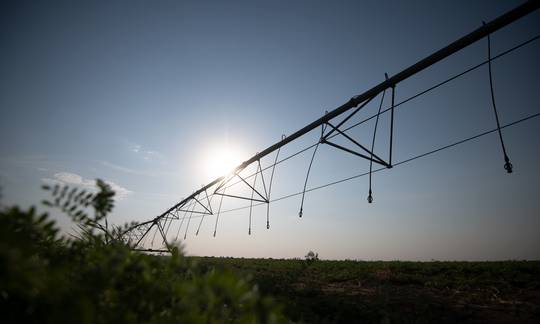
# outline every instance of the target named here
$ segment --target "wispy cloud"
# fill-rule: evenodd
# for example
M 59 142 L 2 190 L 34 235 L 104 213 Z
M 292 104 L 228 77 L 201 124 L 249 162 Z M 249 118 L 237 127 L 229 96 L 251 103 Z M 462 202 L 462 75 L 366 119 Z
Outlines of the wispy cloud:
M 63 185 L 68 184 L 86 188 L 92 190 L 97 190 L 97 188 L 94 180 L 86 179 L 79 175 L 74 173 L 66 172 L 61 172 L 54 174 L 53 178 L 42 178 L 41 180 L 48 184 L 58 184 Z M 125 198 L 134 192 L 111 181 L 105 181 L 116 193 L 115 197 L 119 200 L 121 200 Z
M 141 149 L 141 146 L 140 145 L 131 143 L 130 146 L 129 150 L 135 153 L 139 153 Z
M 160 153 L 156 151 L 147 150 L 142 152 L 142 158 L 146 160 L 155 160 L 164 161 L 165 159 L 165 157 Z
M 77 174 L 66 172 L 55 173 L 54 176 L 55 178 L 60 181 L 69 184 L 74 184 L 83 186 L 87 187 L 91 187 L 95 185 L 94 181 L 93 180 L 85 179 L 81 176 Z
M 178 176 L 178 172 L 166 171 L 150 171 L 140 170 L 134 169 L 113 163 L 106 161 L 99 161 L 100 164 L 108 168 L 130 174 L 146 176 L 153 177 L 165 176 L 168 177 L 174 176 Z
M 119 165 L 106 161 L 99 161 L 100 164 L 104 166 L 114 170 L 119 171 L 126 173 L 140 175 L 148 175 L 147 173 L 143 171 L 137 170 L 123 166 Z
M 150 150 L 146 148 L 139 144 L 138 144 L 130 142 L 128 144 L 128 149 L 132 152 L 139 156 L 144 160 L 149 161 L 158 161 L 162 162 L 165 160 L 165 156 L 162 154 L 154 150 Z

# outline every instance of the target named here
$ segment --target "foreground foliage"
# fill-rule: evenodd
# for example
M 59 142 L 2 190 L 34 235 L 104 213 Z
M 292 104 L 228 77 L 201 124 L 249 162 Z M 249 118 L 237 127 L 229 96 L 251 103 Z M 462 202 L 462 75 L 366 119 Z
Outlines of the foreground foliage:
M 227 270 L 216 270 L 199 267 L 196 262 L 183 256 L 178 247 L 174 249 L 171 257 L 152 256 L 132 251 L 130 246 L 121 241 L 121 228 L 109 229 L 105 218 L 112 209 L 114 192 L 103 182 L 98 182 L 99 193 L 89 193 L 67 188 L 45 188 L 51 191 L 53 200 L 46 205 L 59 208 L 77 222 L 80 228 L 80 236 L 67 238 L 59 235 L 59 230 L 46 214 L 39 215 L 34 208 L 23 210 L 16 207 L 0 210 L 0 305 L 3 323 L 182 323 L 224 323 L 228 322 L 251 323 L 283 322 L 284 318 L 273 301 L 260 295 L 256 287 Z M 88 209 L 93 210 L 93 216 L 89 216 Z

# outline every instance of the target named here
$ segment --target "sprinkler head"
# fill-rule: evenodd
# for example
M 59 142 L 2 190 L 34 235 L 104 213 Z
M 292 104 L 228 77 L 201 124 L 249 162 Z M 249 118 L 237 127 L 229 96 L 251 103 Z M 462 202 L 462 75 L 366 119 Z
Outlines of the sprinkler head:
M 504 168 L 507 172 L 508 173 L 512 173 L 513 171 L 513 165 L 508 161 L 504 164 Z

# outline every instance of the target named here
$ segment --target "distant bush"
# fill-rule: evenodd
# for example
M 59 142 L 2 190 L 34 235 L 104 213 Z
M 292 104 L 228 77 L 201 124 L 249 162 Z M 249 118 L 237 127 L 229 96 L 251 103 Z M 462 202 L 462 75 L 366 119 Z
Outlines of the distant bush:
M 122 240 L 123 227 L 109 228 L 106 217 L 113 208 L 114 193 L 106 183 L 98 180 L 98 193 L 90 193 L 67 187 L 46 187 L 51 193 L 53 199 L 44 204 L 61 209 L 78 224 L 80 231 L 78 237 L 60 237 L 57 225 L 45 214 L 38 214 L 34 208 L 25 211 L 15 207 L 0 209 L 0 307 L 3 323 L 199 323 L 268 323 L 285 322 L 279 307 L 269 298 L 261 296 L 257 287 L 225 270 L 205 270 L 183 256 L 180 247 L 174 247 L 170 257 L 151 256 L 136 252 Z
M 312 251 L 310 251 L 306 254 L 305 259 L 309 264 L 310 264 L 318 260 L 319 260 L 318 255 L 319 254 Z

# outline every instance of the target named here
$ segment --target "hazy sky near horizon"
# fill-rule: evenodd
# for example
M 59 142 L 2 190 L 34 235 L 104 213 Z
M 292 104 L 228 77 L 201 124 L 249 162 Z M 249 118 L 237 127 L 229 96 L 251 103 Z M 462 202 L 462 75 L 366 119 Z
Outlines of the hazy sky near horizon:
M 0 12 L 0 181 L 3 205 L 19 204 L 26 207 L 43 199 L 42 184 L 58 182 L 91 188 L 93 179 L 101 178 L 109 182 L 119 195 L 111 221 L 118 223 L 151 219 L 214 178 L 227 150 L 232 160 L 242 161 L 302 127 L 383 80 L 385 72 L 392 75 L 523 2 L 517 1 L 425 1 L 1 1 Z M 494 133 L 456 147 L 373 175 L 374 204 L 367 204 L 367 176 L 306 194 L 303 219 L 298 217 L 299 196 L 271 204 L 270 230 L 266 229 L 265 207 L 254 208 L 252 235 L 248 235 L 248 209 L 222 214 L 215 239 L 213 235 L 215 217 L 207 217 L 195 237 L 200 218 L 192 218 L 185 243 L 187 254 L 256 257 L 301 257 L 313 249 L 324 259 L 481 260 L 510 259 L 540 259 L 540 117 L 503 130 L 504 140 L 516 172 L 506 175 L 498 136 Z M 394 158 L 396 162 L 496 127 L 490 99 L 487 65 L 395 110 Z M 495 93 L 502 125 L 540 111 L 540 41 L 536 41 L 492 63 Z M 397 86 L 397 102 L 488 58 L 485 38 Z M 368 163 L 323 144 L 315 159 L 307 187 L 313 187 L 367 171 Z M 274 199 L 302 190 L 311 150 L 275 168 Z M 540 33 L 540 12 L 536 12 L 492 35 L 493 56 Z M 375 151 L 387 157 L 388 116 L 382 116 Z M 319 129 L 281 150 L 282 158 L 318 140 Z M 349 133 L 365 145 L 370 145 L 374 123 L 367 123 Z M 378 98 L 353 119 L 357 121 L 376 112 Z M 225 201 L 223 209 L 245 206 L 245 202 Z M 54 215 L 67 231 L 71 225 L 65 217 Z M 270 165 L 273 154 L 260 162 Z M 185 223 L 178 233 L 183 238 Z

